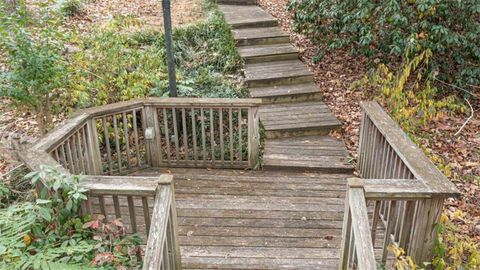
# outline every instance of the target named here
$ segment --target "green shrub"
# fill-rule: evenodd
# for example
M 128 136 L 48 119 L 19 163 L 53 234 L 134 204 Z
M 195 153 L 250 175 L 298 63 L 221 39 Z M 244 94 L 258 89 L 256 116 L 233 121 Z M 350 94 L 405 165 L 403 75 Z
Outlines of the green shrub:
M 480 2 L 476 0 L 455 1 L 449 0 L 391 0 L 385 1 L 363 0 L 359 1 L 355 0 L 336 1 L 324 0 L 292 0 L 287 8 L 294 13 L 294 29 L 312 39 L 315 43 L 327 45 L 329 49 L 349 48 L 352 53 L 360 53 L 372 57 L 384 56 L 387 61 L 403 56 L 408 51 L 409 57 L 427 49 L 433 52 L 431 71 L 438 72 L 440 79 L 454 83 L 465 88 L 480 84 L 480 23 L 479 19 L 480 9 Z M 323 52 L 319 51 L 319 60 Z
M 120 221 L 114 220 L 108 224 L 104 224 L 102 218 L 94 219 L 89 216 L 77 216 L 80 203 L 86 199 L 86 190 L 82 185 L 82 176 L 67 176 L 50 167 L 41 167 L 41 171 L 31 173 L 26 176 L 35 185 L 41 181 L 42 187 L 37 194 L 34 202 L 25 202 L 12 204 L 7 208 L 0 208 L 0 231 L 2 235 L 0 239 L 0 269 L 86 269 L 90 266 L 100 266 L 106 269 L 114 269 L 130 267 L 140 267 L 139 247 L 140 239 L 136 236 L 127 236 L 125 229 Z M 130 259 L 135 256 L 139 258 Z
M 60 9 L 63 15 L 68 16 L 73 16 L 77 14 L 81 11 L 83 4 L 82 0 L 65 0 L 60 3 Z
M 71 76 L 71 86 L 73 90 L 70 97 L 65 99 L 70 102 L 70 106 L 86 107 L 105 104 L 148 96 L 168 96 L 168 83 L 166 61 L 165 41 L 163 33 L 154 31 L 126 31 L 140 24 L 134 17 L 117 17 L 107 26 L 94 32 L 91 37 L 84 38 L 79 41 L 80 50 L 69 57 Z M 241 62 L 228 26 L 223 19 L 218 11 L 213 11 L 205 21 L 182 28 L 174 29 L 173 35 L 177 77 L 178 95 L 194 97 L 242 97 L 246 94 L 231 78 L 240 66 Z
M 51 115 L 58 90 L 64 87 L 66 83 L 66 73 L 65 63 L 62 56 L 63 47 L 63 34 L 59 29 L 59 16 L 48 4 L 40 4 L 38 16 L 29 17 L 31 14 L 25 12 L 25 7 L 19 7 L 20 12 L 9 12 L 0 7 L 0 48 L 6 55 L 7 70 L 0 73 L 0 96 L 8 96 L 18 108 L 34 112 L 37 116 L 37 120 L 41 133 L 45 132 L 51 122 Z

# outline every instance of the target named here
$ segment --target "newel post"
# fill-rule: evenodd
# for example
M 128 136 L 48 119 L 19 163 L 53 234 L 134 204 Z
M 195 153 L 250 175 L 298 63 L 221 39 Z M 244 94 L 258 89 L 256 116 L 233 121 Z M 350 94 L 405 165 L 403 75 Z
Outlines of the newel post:
M 146 149 L 148 158 L 149 156 L 150 166 L 155 167 L 159 167 L 162 162 L 162 153 L 161 142 L 160 133 L 161 135 L 158 119 L 158 113 L 156 108 L 152 106 L 145 106 L 144 110 L 145 112 L 143 115 L 145 119 L 142 120 L 146 123 L 145 128 Z
M 104 174 L 103 173 L 99 143 L 98 138 L 98 133 L 96 123 L 96 119 L 88 119 L 87 125 L 88 149 L 89 156 L 88 161 L 90 165 L 89 167 L 91 171 L 90 170 L 89 174 L 98 175 Z
M 248 162 L 250 167 L 253 168 L 255 167 L 258 160 L 259 154 L 260 139 L 259 128 L 259 121 L 258 106 L 254 106 L 249 108 L 248 113 Z
M 445 197 L 440 195 L 419 201 L 418 200 L 415 220 L 415 225 L 413 230 L 412 241 L 409 247 L 409 252 L 407 252 L 418 265 L 422 265 L 422 263 L 431 261 L 435 245 L 435 241 L 438 237 L 438 227 Z

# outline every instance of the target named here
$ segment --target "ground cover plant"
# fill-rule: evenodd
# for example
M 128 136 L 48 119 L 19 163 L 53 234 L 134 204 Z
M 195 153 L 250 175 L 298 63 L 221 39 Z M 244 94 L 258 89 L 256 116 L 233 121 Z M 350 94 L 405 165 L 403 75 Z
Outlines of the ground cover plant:
M 39 172 L 28 173 L 25 178 L 31 181 L 32 186 L 42 186 L 31 194 L 30 199 L 17 202 L 8 202 L 9 187 L 3 186 L 0 193 L 3 203 L 0 209 L 0 256 L 1 260 L 0 265 L 1 269 L 87 269 L 91 268 L 114 269 L 135 269 L 141 267 L 142 250 L 139 246 L 141 241 L 137 235 L 127 235 L 125 228 L 120 220 L 114 220 L 104 224 L 102 217 L 82 216 L 78 214 L 80 205 L 86 198 L 86 190 L 82 185 L 82 176 L 68 176 L 50 167 L 42 167 Z

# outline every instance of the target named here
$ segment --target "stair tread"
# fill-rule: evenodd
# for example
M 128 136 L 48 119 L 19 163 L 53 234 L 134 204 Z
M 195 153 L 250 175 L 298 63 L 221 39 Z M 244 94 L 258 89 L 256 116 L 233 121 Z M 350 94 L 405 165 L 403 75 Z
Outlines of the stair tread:
M 242 58 L 256 57 L 265 56 L 270 56 L 282 54 L 298 54 L 297 50 L 294 46 L 289 43 L 283 43 L 281 44 L 272 44 L 262 45 L 244 46 L 238 48 L 239 53 Z
M 278 27 L 255 27 L 251 28 L 231 29 L 235 40 L 259 39 L 264 38 L 285 37 L 289 38 L 289 34 L 285 32 Z
M 313 73 L 299 60 L 288 60 L 284 61 L 278 61 L 261 63 L 245 64 L 245 76 L 247 81 L 262 80 L 277 79 L 293 77 L 302 76 L 312 76 L 312 82 L 313 80 Z
M 232 28 L 245 27 L 243 26 L 253 25 L 274 26 L 278 25 L 277 20 L 272 16 L 259 7 L 254 5 L 245 5 L 241 6 L 235 5 L 219 5 L 219 9 L 223 12 L 226 21 Z
M 254 98 L 261 98 L 281 96 L 285 96 L 302 94 L 306 94 L 321 93 L 320 89 L 316 84 L 312 82 L 312 83 L 297 84 L 276 86 L 260 87 L 249 88 L 250 96 Z
M 348 162 L 348 154 L 342 141 L 329 136 L 312 136 L 308 137 L 295 137 L 275 139 L 268 139 L 265 144 L 264 165 L 273 167 L 278 166 L 296 168 L 307 168 L 330 169 L 351 170 L 352 166 Z
M 226 4 L 240 6 L 248 5 L 252 5 L 256 6 L 256 0 L 217 0 L 217 3 L 220 4 Z
M 322 102 L 303 102 L 299 103 L 294 103 L 274 105 L 264 105 L 260 107 L 259 112 L 261 121 L 264 126 L 266 131 L 303 129 L 316 128 L 339 127 L 341 124 L 334 116 L 326 105 Z

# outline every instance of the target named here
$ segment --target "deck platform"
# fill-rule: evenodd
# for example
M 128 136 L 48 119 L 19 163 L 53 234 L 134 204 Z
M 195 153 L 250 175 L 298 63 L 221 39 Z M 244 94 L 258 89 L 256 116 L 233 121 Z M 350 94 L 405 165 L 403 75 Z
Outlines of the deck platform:
M 346 191 L 346 180 L 351 174 L 300 172 L 258 171 L 207 169 L 159 169 L 151 168 L 134 173 L 135 175 L 154 176 L 160 173 L 173 173 L 177 208 L 183 269 L 337 269 L 338 265 L 344 206 L 344 199 Z

